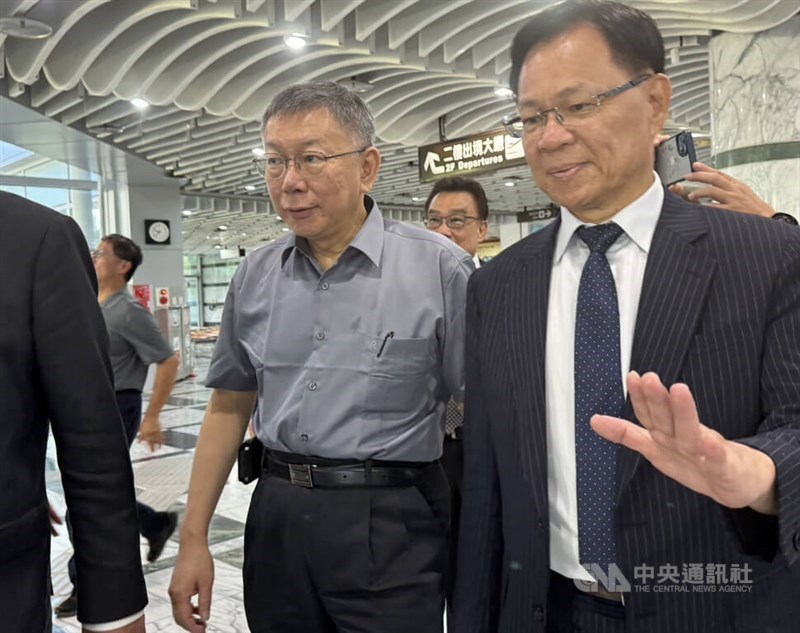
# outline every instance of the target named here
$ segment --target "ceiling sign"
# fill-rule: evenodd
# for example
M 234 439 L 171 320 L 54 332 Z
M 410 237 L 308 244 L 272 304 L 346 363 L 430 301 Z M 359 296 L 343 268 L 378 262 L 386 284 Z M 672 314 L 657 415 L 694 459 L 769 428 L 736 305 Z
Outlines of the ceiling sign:
M 418 161 L 420 182 L 428 182 L 455 175 L 471 175 L 526 164 L 521 140 L 508 135 L 503 128 L 478 134 L 420 147 L 418 149 Z

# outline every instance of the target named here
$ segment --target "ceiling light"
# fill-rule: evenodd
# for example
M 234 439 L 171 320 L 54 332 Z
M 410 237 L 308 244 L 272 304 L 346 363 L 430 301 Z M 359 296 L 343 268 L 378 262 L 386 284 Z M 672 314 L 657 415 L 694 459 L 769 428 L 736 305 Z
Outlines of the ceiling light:
M 130 100 L 131 104 L 138 109 L 144 109 L 148 108 L 150 104 L 142 98 L 135 98 Z
M 338 82 L 342 85 L 346 87 L 353 92 L 361 94 L 368 92 L 374 89 L 373 85 L 367 81 L 358 79 L 354 76 L 349 79 Z
M 214 247 L 215 248 L 220 249 L 223 247 L 219 244 L 215 244 Z
M 511 181 L 505 181 L 504 184 L 507 187 L 513 187 L 515 186 L 515 182 Z
M 48 23 L 22 16 L 0 18 L 0 34 L 21 39 L 31 40 L 48 38 L 52 33 L 53 29 Z
M 227 230 L 228 228 L 228 226 L 223 224 L 218 226 L 218 230 L 223 231 Z
M 252 191 L 256 189 L 257 188 L 253 185 L 249 184 L 244 186 L 247 191 Z
M 247 235 L 247 233 L 243 232 L 242 231 L 241 235 L 246 237 Z
M 287 47 L 294 50 L 298 50 L 304 48 L 306 44 L 306 39 L 301 35 L 295 34 L 284 37 L 284 41 Z
M 423 200 L 423 198 L 418 196 L 412 196 L 411 200 L 414 202 L 418 202 Z
M 283 227 L 282 230 L 284 232 L 288 232 L 290 229 L 287 227 Z
M 183 210 L 182 213 L 183 216 L 190 216 L 192 215 L 192 211 L 190 210 Z
M 507 87 L 502 86 L 494 89 L 494 94 L 499 97 L 504 98 L 508 98 L 512 97 L 514 93 L 511 89 Z
M 257 157 L 262 157 L 266 154 L 263 148 L 256 147 L 251 149 L 252 154 L 256 156 Z

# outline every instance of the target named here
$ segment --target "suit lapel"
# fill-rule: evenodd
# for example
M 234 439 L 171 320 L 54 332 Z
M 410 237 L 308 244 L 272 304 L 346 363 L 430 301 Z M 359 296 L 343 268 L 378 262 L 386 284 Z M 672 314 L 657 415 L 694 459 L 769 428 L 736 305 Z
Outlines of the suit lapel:
M 651 371 L 657 373 L 664 384 L 668 386 L 678 381 L 689 346 L 704 310 L 709 289 L 716 270 L 716 261 L 696 245 L 707 231 L 707 226 L 695 207 L 666 192 L 663 208 L 653 238 L 644 277 L 634 336 L 630 368 L 641 374 Z M 618 504 L 642 457 L 637 453 L 622 447 L 618 461 L 617 479 L 618 483 L 617 498 Z M 627 399 L 624 418 L 635 421 L 632 405 Z
M 546 516 L 548 511 L 547 492 L 547 461 L 545 381 L 545 346 L 550 278 L 555 239 L 561 221 L 556 221 L 527 239 L 504 293 L 504 302 L 509 308 L 503 311 L 506 349 L 510 361 L 513 399 L 512 435 L 518 454 L 524 480 L 530 484 L 539 516 Z

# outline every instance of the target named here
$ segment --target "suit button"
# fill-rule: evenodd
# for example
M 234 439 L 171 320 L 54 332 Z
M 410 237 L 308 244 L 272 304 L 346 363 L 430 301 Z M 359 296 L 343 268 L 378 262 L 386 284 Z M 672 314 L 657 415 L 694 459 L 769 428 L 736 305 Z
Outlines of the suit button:
M 545 621 L 544 620 L 544 610 L 541 606 L 537 606 L 534 611 L 535 615 L 535 619 L 539 622 Z
M 544 528 L 544 523 L 540 520 L 538 521 L 537 522 L 537 527 L 541 530 L 545 529 Z

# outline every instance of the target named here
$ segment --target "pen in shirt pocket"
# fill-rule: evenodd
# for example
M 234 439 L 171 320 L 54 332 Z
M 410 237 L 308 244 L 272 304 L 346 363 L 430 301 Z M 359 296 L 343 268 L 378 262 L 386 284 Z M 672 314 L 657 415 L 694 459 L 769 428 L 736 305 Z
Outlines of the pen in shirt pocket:
M 388 340 L 389 339 L 394 337 L 394 331 L 389 331 L 385 336 L 383 339 L 382 343 L 378 352 L 377 355 L 378 359 L 380 357 L 385 347 Z

